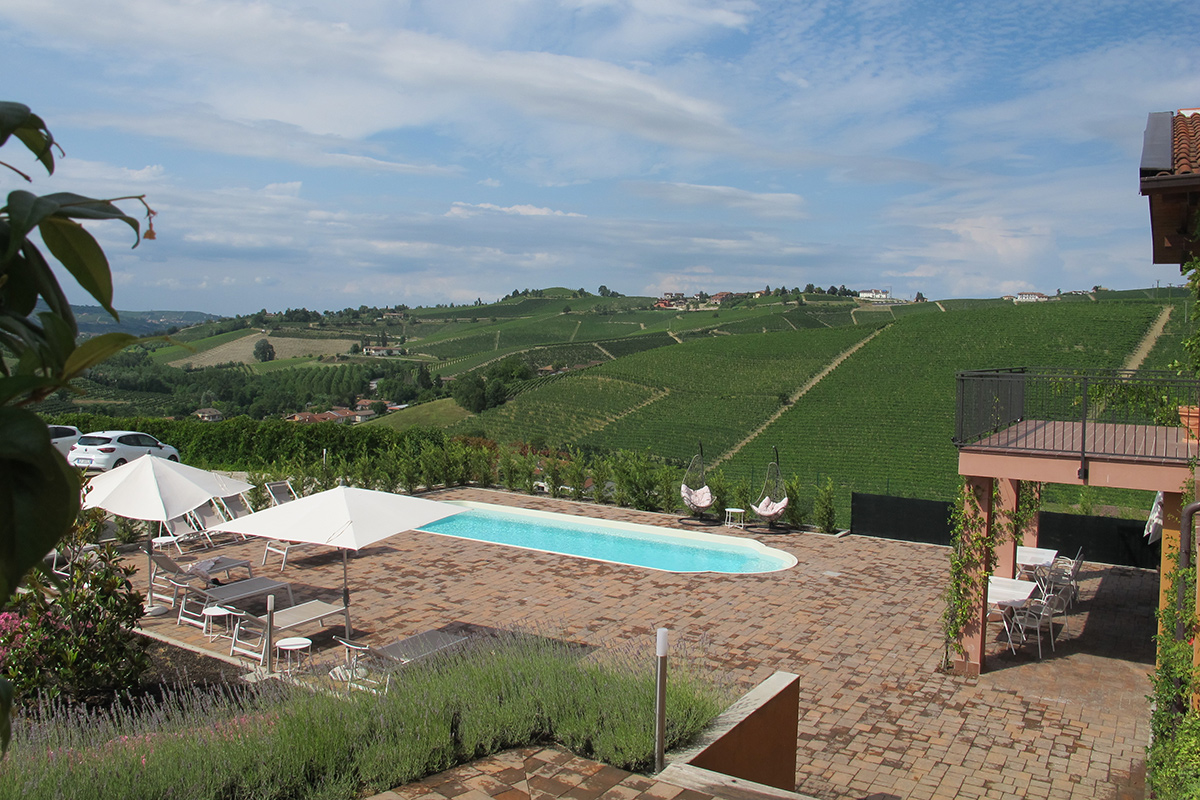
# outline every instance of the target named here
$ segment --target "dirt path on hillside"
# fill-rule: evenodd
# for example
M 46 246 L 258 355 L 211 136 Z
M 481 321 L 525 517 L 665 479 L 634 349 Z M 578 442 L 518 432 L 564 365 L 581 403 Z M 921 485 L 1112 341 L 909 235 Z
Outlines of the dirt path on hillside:
M 757 428 L 741 441 L 728 451 L 717 458 L 712 464 L 713 468 L 732 458 L 751 441 L 757 437 L 786 411 L 843 362 L 882 332 L 886 328 L 880 328 L 850 348 L 839 355 L 790 397 L 788 404 L 782 406 Z
M 1158 317 L 1149 329 L 1137 348 L 1129 357 L 1123 366 L 1127 370 L 1137 370 L 1147 357 L 1162 334 L 1173 310 L 1174 306 L 1164 306 Z

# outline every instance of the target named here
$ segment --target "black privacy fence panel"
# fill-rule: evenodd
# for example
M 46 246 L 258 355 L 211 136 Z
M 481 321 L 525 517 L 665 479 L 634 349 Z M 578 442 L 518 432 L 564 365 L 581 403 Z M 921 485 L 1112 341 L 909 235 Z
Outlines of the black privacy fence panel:
M 1144 536 L 1145 521 L 1057 513 L 1042 511 L 1039 520 L 1039 546 L 1058 550 L 1060 554 L 1073 558 L 1081 547 L 1085 561 L 1153 569 L 1159 566 L 1160 544 L 1148 545 Z
M 861 493 L 854 492 L 851 501 L 851 530 L 854 534 L 907 541 L 950 545 L 950 525 L 949 521 L 951 506 L 949 502 Z
M 1160 545 L 1148 545 L 1144 536 L 1145 521 L 1049 512 L 1042 511 L 1039 517 L 1039 546 L 1058 550 L 1061 555 L 1073 558 L 1081 547 L 1086 561 L 1152 569 L 1158 568 Z M 947 502 L 860 493 L 852 493 L 851 510 L 851 533 L 871 537 L 944 545 L 951 544 L 950 512 L 952 504 Z

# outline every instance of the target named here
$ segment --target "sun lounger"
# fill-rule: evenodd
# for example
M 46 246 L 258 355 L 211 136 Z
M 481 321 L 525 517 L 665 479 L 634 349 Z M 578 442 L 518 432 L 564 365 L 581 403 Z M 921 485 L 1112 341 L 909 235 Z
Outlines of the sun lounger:
M 372 647 L 364 643 L 337 636 L 333 638 L 346 648 L 347 657 L 346 664 L 335 667 L 329 674 L 331 680 L 347 682 L 347 691 L 355 688 L 375 692 L 387 692 L 393 672 L 404 665 L 416 660 L 450 648 L 469 639 L 467 633 L 452 633 L 440 630 L 431 630 L 399 640 L 383 647 Z
M 320 623 L 323 627 L 327 618 L 337 616 L 348 617 L 347 607 L 318 600 L 311 600 L 274 613 L 273 628 L 279 631 L 298 628 L 304 628 L 315 622 Z M 267 615 L 262 615 L 256 618 L 265 625 L 267 619 Z
M 249 576 L 253 577 L 249 560 L 236 559 L 220 556 L 190 563 L 186 566 L 180 565 L 167 555 L 151 552 L 152 565 L 150 581 L 150 601 L 163 600 L 168 602 L 170 607 L 174 607 L 183 584 L 191 588 L 190 580 L 195 579 L 210 581 L 212 575 L 223 572 L 228 579 L 233 569 L 246 568 Z
M 432 630 L 405 638 L 379 648 L 375 648 L 375 652 L 400 663 L 404 663 L 427 656 L 450 647 L 464 641 L 468 638 L 465 634 L 450 633 L 438 630 Z
M 258 577 L 207 588 L 198 588 L 188 583 L 169 579 L 173 585 L 183 591 L 183 596 L 180 601 L 177 624 L 190 624 L 204 629 L 203 609 L 209 606 L 218 604 L 225 605 L 253 597 L 269 594 L 276 594 L 281 590 L 287 590 L 290 605 L 295 603 L 290 584 L 262 577 Z M 195 597 L 200 609 L 194 609 L 189 606 L 189 599 Z
M 315 623 L 323 627 L 329 617 L 345 617 L 348 623 L 348 609 L 343 605 L 335 605 L 321 600 L 312 600 L 275 612 L 273 619 L 273 632 L 307 628 Z M 268 614 L 255 617 L 242 616 L 237 620 L 233 632 L 230 650 L 230 655 L 238 654 L 252 658 L 261 665 L 265 663 L 266 653 L 266 625 Z

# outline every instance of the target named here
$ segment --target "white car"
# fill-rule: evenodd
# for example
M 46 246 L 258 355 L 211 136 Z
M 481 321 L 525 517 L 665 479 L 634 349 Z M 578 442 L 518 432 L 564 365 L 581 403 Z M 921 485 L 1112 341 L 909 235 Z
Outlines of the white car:
M 85 469 L 102 471 L 114 468 L 147 454 L 179 462 L 179 454 L 176 448 L 161 442 L 148 434 L 130 431 L 101 431 L 82 435 L 69 451 L 68 462 L 73 466 Z
M 78 428 L 71 426 L 57 425 L 48 426 L 52 444 L 64 457 L 68 457 L 72 447 L 81 436 L 81 432 Z

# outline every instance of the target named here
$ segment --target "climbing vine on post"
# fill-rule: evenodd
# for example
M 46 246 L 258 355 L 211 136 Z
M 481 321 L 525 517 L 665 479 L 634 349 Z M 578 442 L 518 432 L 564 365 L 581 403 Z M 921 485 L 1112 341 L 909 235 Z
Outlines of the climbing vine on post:
M 951 651 L 960 656 L 966 655 L 961 643 L 961 636 L 970 620 L 972 600 L 981 591 L 986 591 L 986 585 L 981 583 L 986 573 L 981 557 L 994 551 L 994 543 L 990 543 L 986 522 L 978 501 L 965 480 L 960 486 L 957 501 L 951 511 L 951 536 L 949 584 L 945 596 L 945 607 L 942 620 L 945 641 L 944 670 L 951 667 Z
M 1040 483 L 1021 482 L 1015 509 L 1001 511 L 999 520 L 989 530 L 978 499 L 965 481 L 961 484 L 957 502 L 951 512 L 951 539 L 949 584 L 945 594 L 946 605 L 942 618 L 945 641 L 944 669 L 950 668 L 951 652 L 960 656 L 966 655 L 961 643 L 962 634 L 971 620 L 974 598 L 986 596 L 988 576 L 994 567 L 996 547 L 1010 539 L 1019 542 L 1023 533 L 1035 518 L 1040 508 Z M 991 484 L 993 510 L 999 506 L 997 485 L 994 480 Z

